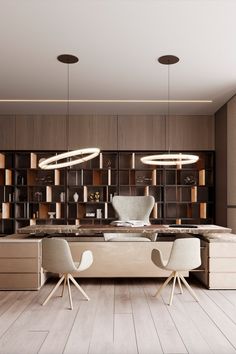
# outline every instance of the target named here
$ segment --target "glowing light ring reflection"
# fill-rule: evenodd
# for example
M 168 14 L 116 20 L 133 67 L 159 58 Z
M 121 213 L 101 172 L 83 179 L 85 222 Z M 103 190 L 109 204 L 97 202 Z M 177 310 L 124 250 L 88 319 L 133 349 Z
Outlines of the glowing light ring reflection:
M 100 151 L 100 149 L 96 148 L 84 148 L 86 149 L 81 149 L 75 150 L 68 152 L 62 153 L 46 159 L 42 161 L 39 163 L 39 167 L 43 169 L 56 169 L 71 166 L 82 163 L 89 160 L 94 158 L 99 155 Z M 58 163 L 57 162 L 64 159 L 76 156 L 78 155 L 78 158 L 74 160 Z M 80 155 L 87 155 L 81 157 Z
M 147 156 L 141 158 L 141 162 L 145 164 L 154 165 L 180 165 L 191 164 L 197 162 L 199 158 L 197 155 L 181 154 L 182 153 L 176 154 L 171 153 L 169 154 L 162 154 Z

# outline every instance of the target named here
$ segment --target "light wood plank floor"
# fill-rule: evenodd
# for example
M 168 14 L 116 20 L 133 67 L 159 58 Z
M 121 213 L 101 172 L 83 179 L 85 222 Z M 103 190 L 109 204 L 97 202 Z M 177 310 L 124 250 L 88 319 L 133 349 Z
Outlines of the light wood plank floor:
M 171 354 L 197 353 L 202 354 L 213 353 L 217 354 L 236 353 L 236 290 L 215 291 L 206 289 L 198 283 L 191 283 L 200 301 L 196 303 L 185 289 L 182 296 L 177 286 L 172 306 L 167 305 L 170 292 L 170 286 L 165 289 L 160 299 L 152 297 L 162 280 L 144 279 L 120 279 L 114 280 L 108 279 L 91 280 L 82 279 L 81 284 L 91 299 L 88 303 L 73 286 L 72 291 L 74 310 L 70 312 L 67 292 L 62 299 L 59 292 L 42 308 L 41 304 L 55 283 L 51 281 L 38 292 L 31 291 L 0 291 L 0 354 L 61 354 L 99 354 L 150 354 L 166 353 Z

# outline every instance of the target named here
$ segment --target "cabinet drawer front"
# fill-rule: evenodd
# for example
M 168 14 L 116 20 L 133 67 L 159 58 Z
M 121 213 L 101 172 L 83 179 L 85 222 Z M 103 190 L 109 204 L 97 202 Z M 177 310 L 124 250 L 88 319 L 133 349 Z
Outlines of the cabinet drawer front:
M 220 242 L 218 243 L 210 243 L 209 246 L 209 257 L 236 257 L 236 243 L 228 243 Z
M 209 271 L 212 272 L 229 272 L 236 273 L 236 258 L 209 258 Z
M 0 258 L 0 273 L 38 273 L 40 268 L 39 265 L 39 259 L 37 258 L 31 258 L 33 259 L 27 258 L 10 259 L 4 258 Z
M 7 290 L 35 290 L 39 288 L 40 286 L 40 275 L 39 273 L 31 274 L 22 274 L 18 273 L 20 274 L 0 274 L 0 289 Z
M 209 288 L 212 289 L 236 289 L 236 273 L 209 273 Z
M 38 257 L 39 251 L 39 244 L 35 242 L 7 242 L 1 242 L 0 245 L 0 258 L 29 258 Z
M 91 267 L 83 272 L 80 273 L 79 277 L 147 277 L 145 276 L 154 277 L 167 277 L 171 272 L 162 270 L 156 267 L 151 260 L 151 253 L 153 248 L 161 249 L 164 259 L 168 259 L 172 245 L 172 242 L 77 242 L 79 243 L 73 242 L 70 245 L 72 251 L 73 259 L 79 262 L 82 251 L 90 249 L 93 253 L 94 261 Z

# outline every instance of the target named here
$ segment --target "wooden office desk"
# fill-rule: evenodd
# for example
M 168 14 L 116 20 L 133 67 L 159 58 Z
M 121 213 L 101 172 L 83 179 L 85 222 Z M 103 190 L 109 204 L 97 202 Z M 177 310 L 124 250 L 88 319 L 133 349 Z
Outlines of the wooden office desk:
M 109 225 L 31 225 L 17 230 L 17 233 L 26 234 L 33 234 L 37 233 L 54 234 L 54 233 L 61 234 L 70 234 L 87 235 L 109 233 L 140 233 L 144 234 L 153 233 L 169 234 L 190 233 L 196 235 L 210 233 L 227 233 L 231 232 L 231 229 L 215 225 L 196 225 L 196 228 L 184 227 L 171 227 L 168 225 L 154 225 L 138 227 L 120 227 Z

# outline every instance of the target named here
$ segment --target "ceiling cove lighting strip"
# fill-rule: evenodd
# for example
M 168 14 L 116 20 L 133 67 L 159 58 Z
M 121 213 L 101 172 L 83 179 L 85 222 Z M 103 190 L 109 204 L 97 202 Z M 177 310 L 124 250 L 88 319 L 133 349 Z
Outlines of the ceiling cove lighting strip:
M 164 100 L 146 99 L 148 100 L 140 99 L 70 99 L 69 102 L 72 103 L 169 103 L 211 103 L 214 101 L 210 100 L 172 100 L 174 99 L 168 100 Z M 68 103 L 68 100 L 64 99 L 0 99 L 0 103 Z

